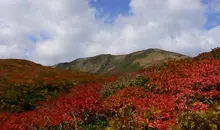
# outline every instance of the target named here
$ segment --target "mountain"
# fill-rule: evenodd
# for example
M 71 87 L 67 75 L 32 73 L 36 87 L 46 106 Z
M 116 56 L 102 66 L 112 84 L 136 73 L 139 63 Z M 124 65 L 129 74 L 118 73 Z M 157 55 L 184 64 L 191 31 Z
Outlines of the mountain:
M 78 70 L 78 71 L 94 73 L 99 74 L 117 74 L 127 72 L 134 72 L 140 69 L 145 68 L 146 68 L 155 64 L 159 64 L 164 63 L 171 60 L 178 60 L 187 58 L 191 58 L 189 57 L 178 53 L 157 49 L 151 48 L 153 49 L 149 49 L 135 52 L 129 54 L 119 55 L 104 54 L 92 57 L 84 58 L 80 58 L 75 60 L 71 62 L 60 63 L 53 66 L 51 67 L 56 68 L 57 68 L 73 70 Z

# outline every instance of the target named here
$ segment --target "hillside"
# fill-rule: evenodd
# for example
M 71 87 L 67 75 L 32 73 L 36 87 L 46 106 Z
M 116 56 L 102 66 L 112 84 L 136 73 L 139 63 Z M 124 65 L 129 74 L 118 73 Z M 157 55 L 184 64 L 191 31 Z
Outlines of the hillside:
M 18 59 L 0 59 L 0 110 L 3 111 L 11 111 L 9 112 L 18 111 L 16 112 L 32 109 L 36 107 L 36 101 L 42 101 L 49 97 L 53 97 L 58 96 L 59 93 L 68 91 L 68 89 L 74 87 L 74 85 L 84 83 L 95 81 L 100 81 L 105 79 L 103 78 L 89 73 L 73 71 L 64 70 L 56 69 L 49 67 L 43 66 L 30 61 Z
M 40 130 L 44 129 L 53 130 L 219 130 L 220 126 L 220 48 L 216 48 L 209 52 L 202 53 L 191 59 L 189 58 L 176 61 L 171 61 L 158 65 L 153 66 L 131 73 L 123 75 L 119 77 L 112 76 L 109 81 L 99 82 L 100 77 L 96 77 L 95 82 L 91 82 L 84 84 L 77 84 L 69 88 L 67 86 L 70 84 L 61 84 L 61 88 L 67 87 L 68 93 L 64 93 L 51 100 L 44 100 L 35 108 L 23 111 L 19 113 L 13 112 L 12 113 L 0 112 L 0 130 L 21 130 L 28 129 Z M 44 74 L 47 72 L 55 71 L 52 77 L 60 76 L 73 81 L 75 73 L 70 77 L 64 73 L 72 73 L 71 71 L 54 69 L 45 67 L 43 71 L 37 74 Z M 12 100 L 16 99 L 11 89 L 8 93 L 3 93 L 4 101 Z M 30 99 L 34 92 L 39 90 L 31 88 L 27 94 L 24 99 Z M 4 67 L 14 66 L 13 70 L 9 71 L 22 72 L 17 64 L 15 66 L 7 63 Z M 56 79 L 52 79 L 53 83 L 58 84 L 61 78 Z M 37 68 L 43 67 L 35 64 L 28 62 Z M 22 102 L 24 100 L 18 100 L 17 103 Z M 9 83 L 15 84 L 10 79 Z M 39 98 L 39 94 L 34 96 Z M 20 82 L 25 80 L 19 80 Z M 27 90 L 22 90 L 22 92 Z
M 78 71 L 94 73 L 99 74 L 115 74 L 127 72 L 134 72 L 140 69 L 145 68 L 146 68 L 155 64 L 161 64 L 171 60 L 178 60 L 188 58 L 190 57 L 186 56 L 176 53 L 158 49 L 148 49 L 142 51 L 134 52 L 129 54 L 121 55 L 114 55 L 108 54 L 100 55 L 92 57 L 84 58 L 77 59 L 71 62 L 62 63 L 52 66 L 55 68 L 59 68 L 73 70 L 78 70 Z

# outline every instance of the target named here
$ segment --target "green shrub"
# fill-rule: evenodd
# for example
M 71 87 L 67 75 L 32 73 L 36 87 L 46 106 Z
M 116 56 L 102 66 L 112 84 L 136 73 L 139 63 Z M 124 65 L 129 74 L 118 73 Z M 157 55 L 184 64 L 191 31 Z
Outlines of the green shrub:
M 210 111 L 204 112 L 192 112 L 186 113 L 180 116 L 178 120 L 178 124 L 181 130 L 216 130 L 220 129 L 220 112 L 218 111 L 208 110 Z
M 121 90 L 122 89 L 126 86 L 122 85 L 118 85 L 117 88 Z
M 34 125 L 33 126 L 33 130 L 75 130 L 75 126 L 72 122 L 66 121 L 64 122 L 63 122 L 57 125 L 53 126 L 46 126 L 42 128 L 43 127 L 38 127 L 40 126 L 36 124 Z
M 1 108 L 0 106 L 0 111 L 13 112 L 21 112 L 35 109 L 37 106 L 37 102 L 46 100 L 49 97 L 56 98 L 59 96 L 59 92 L 63 92 L 62 91 L 66 92 L 70 89 L 70 85 L 72 88 L 72 83 L 67 82 L 60 84 L 56 85 L 52 85 L 48 84 L 49 85 L 44 85 L 40 83 L 39 82 L 38 87 L 33 87 L 28 85 L 22 84 L 15 86 L 13 86 L 9 89 L 5 90 L 4 94 L 2 95 L 0 95 L 0 102 Z
M 83 130 L 96 130 L 101 129 L 99 130 L 104 130 L 107 125 L 107 119 L 105 117 L 98 115 L 96 115 L 94 119 L 93 117 L 93 121 L 92 119 L 89 123 L 79 123 L 79 127 Z
M 145 91 L 150 92 L 152 92 L 156 86 L 157 85 L 147 86 L 149 85 L 144 85 Z
M 148 78 L 144 76 L 137 76 L 134 81 L 133 80 L 130 84 L 130 86 L 142 86 L 146 85 L 147 82 L 149 82 L 149 78 Z
M 113 91 L 109 89 L 106 89 L 101 92 L 103 98 L 106 98 L 112 95 L 113 93 Z
M 151 91 L 153 90 L 155 86 L 150 86 L 152 87 L 147 86 L 148 81 L 149 83 L 149 78 L 148 78 L 144 75 L 139 75 L 134 77 L 131 75 L 126 75 L 119 78 L 119 79 L 113 82 L 108 83 L 104 84 L 104 88 L 101 92 L 102 97 L 105 98 L 109 97 L 110 96 L 119 90 L 123 89 L 125 87 L 131 86 L 129 87 L 135 86 L 133 87 L 137 86 L 144 87 L 146 88 L 146 91 Z

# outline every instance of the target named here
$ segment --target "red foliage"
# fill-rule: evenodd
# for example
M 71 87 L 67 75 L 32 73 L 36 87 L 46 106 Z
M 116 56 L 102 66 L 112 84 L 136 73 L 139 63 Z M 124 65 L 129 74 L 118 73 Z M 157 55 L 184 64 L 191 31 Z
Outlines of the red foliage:
M 143 97 L 145 93 L 144 90 L 145 89 L 141 87 L 131 88 L 127 87 L 123 89 L 110 97 L 102 103 L 104 110 L 108 111 L 112 111 L 117 112 L 120 108 L 124 108 L 128 105 L 132 105 L 132 99 L 135 97 Z
M 71 94 L 67 95 L 64 95 L 60 97 L 56 100 L 54 100 L 47 102 L 41 104 L 41 108 L 40 108 L 36 110 L 18 114 L 14 113 L 15 114 L 10 115 L 6 122 L 5 120 L 0 128 L 1 130 L 12 129 L 20 130 L 25 129 L 32 129 L 34 124 L 37 124 L 42 127 L 46 125 L 47 121 L 51 127 L 52 126 L 59 124 L 64 121 L 70 121 L 74 124 L 74 119 L 72 114 L 74 114 L 78 116 L 84 112 L 98 112 L 101 105 L 97 102 L 100 97 L 99 96 L 98 92 L 101 88 L 101 84 L 99 83 L 89 83 L 91 84 L 84 85 L 80 85 L 71 90 Z
M 0 129 L 18 129 L 31 128 L 35 123 L 41 126 L 45 126 L 45 122 L 48 122 L 51 126 L 56 125 L 64 121 L 70 121 L 74 123 L 73 112 L 78 118 L 84 112 L 102 113 L 104 114 L 109 111 L 113 112 L 115 114 L 120 113 L 120 109 L 131 105 L 133 110 L 131 117 L 136 121 L 136 124 L 144 124 L 150 127 L 156 128 L 160 130 L 168 129 L 171 126 L 177 125 L 176 119 L 181 112 L 190 111 L 206 111 L 208 108 L 207 100 L 218 101 L 220 100 L 220 60 L 215 58 L 204 58 L 202 60 L 197 57 L 191 60 L 187 59 L 176 62 L 170 62 L 161 66 L 155 66 L 135 73 L 134 76 L 141 74 L 149 78 L 149 82 L 143 87 L 138 86 L 134 87 L 125 87 L 106 99 L 100 99 L 99 91 L 103 88 L 101 83 L 92 83 L 85 85 L 79 85 L 72 89 L 70 95 L 64 95 L 55 100 L 49 101 L 41 104 L 41 108 L 36 110 L 18 114 L 6 115 L 8 114 L 0 114 L 0 120 L 2 124 Z M 157 86 L 150 91 L 146 92 L 144 88 L 153 86 Z M 215 54 L 219 54 L 219 48 L 214 50 Z M 115 78 L 109 78 L 109 82 L 115 80 Z M 202 54 L 203 55 L 210 55 L 210 53 Z M 51 79 L 45 79 L 49 82 Z
M 115 111 L 119 111 L 119 107 L 120 108 L 129 104 L 133 104 L 134 106 L 135 113 L 132 117 L 140 124 L 144 123 L 149 126 L 154 128 L 161 129 L 168 129 L 168 127 L 176 124 L 176 119 L 177 115 L 185 111 L 206 111 L 208 107 L 205 101 L 209 99 L 219 101 L 220 95 L 220 60 L 215 59 L 191 60 L 187 59 L 176 62 L 171 62 L 160 67 L 155 66 L 145 70 L 142 70 L 134 75 L 144 74 L 150 80 L 145 86 L 155 86 L 157 87 L 150 92 L 145 92 L 139 88 L 125 88 L 108 98 L 104 103 L 105 109 Z M 155 112 L 152 113 L 151 118 L 147 119 L 144 117 L 144 113 L 148 111 L 153 105 L 155 108 Z
M 213 51 L 210 52 L 206 52 L 199 54 L 197 57 L 193 58 L 197 60 L 200 59 L 214 59 L 212 58 L 216 59 L 220 59 L 220 47 L 218 47 L 211 50 Z

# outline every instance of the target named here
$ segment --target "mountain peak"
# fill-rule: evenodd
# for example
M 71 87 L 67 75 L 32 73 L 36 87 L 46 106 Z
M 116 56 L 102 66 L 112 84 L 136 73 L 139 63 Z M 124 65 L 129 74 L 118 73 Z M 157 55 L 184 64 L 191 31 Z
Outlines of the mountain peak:
M 56 65 L 55 65 L 51 67 L 58 68 L 67 69 L 93 73 L 100 74 L 115 74 L 127 72 L 134 72 L 140 69 L 146 68 L 155 64 L 159 64 L 167 62 L 171 60 L 176 60 L 188 58 L 190 57 L 184 55 L 155 48 L 152 48 L 148 49 L 134 52 L 127 54 L 116 55 L 108 54 L 101 54 L 96 56 L 84 58 L 80 58 L 70 62 L 60 63 Z

